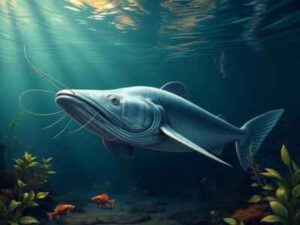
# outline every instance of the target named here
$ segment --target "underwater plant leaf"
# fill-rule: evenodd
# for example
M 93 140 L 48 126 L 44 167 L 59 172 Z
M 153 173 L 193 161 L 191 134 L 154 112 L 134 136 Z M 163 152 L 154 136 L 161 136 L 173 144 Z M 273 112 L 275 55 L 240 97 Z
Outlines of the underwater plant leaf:
M 264 190 L 269 191 L 274 190 L 274 187 L 272 185 L 268 184 L 266 184 L 263 188 Z
M 28 207 L 36 207 L 40 205 L 36 202 L 30 202 L 28 205 Z
M 20 202 L 13 200 L 10 202 L 8 209 L 8 212 L 13 212 L 17 207 L 21 205 L 21 202 Z
M 300 197 L 300 184 L 297 185 L 293 188 L 292 193 L 293 198 L 295 198 L 295 199 Z
M 293 161 L 292 162 L 292 166 L 295 172 L 296 171 L 300 169 L 298 165 Z
M 32 162 L 27 166 L 30 167 L 35 167 L 39 165 L 39 163 L 37 162 Z
M 283 186 L 279 186 L 277 189 L 275 195 L 276 193 L 276 198 L 283 203 L 289 202 L 288 201 L 288 196 L 289 196 L 287 191 Z
M 294 173 L 295 179 L 295 183 L 298 184 L 300 183 L 300 170 L 298 170 L 300 169 L 296 170 L 295 175 Z
M 250 185 L 255 188 L 260 186 L 259 185 L 259 184 L 255 182 Z
M 39 221 L 33 217 L 29 216 L 23 216 L 25 217 L 21 217 L 19 220 L 20 223 L 25 225 L 30 224 L 39 224 Z
M 30 161 L 32 156 L 30 156 L 32 155 L 27 152 L 25 152 L 24 157 L 24 158 L 26 161 Z
M 226 224 L 231 225 L 237 225 L 237 221 L 235 219 L 231 218 L 223 218 L 223 220 Z
M 277 201 L 271 201 L 270 204 L 270 206 L 274 214 L 280 217 L 287 218 L 288 218 L 288 211 L 286 207 L 281 203 Z
M 47 172 L 49 173 L 47 174 L 56 174 L 56 171 L 51 170 Z
M 21 159 L 14 159 L 14 161 L 19 165 L 21 165 L 25 162 Z
M 22 182 L 22 181 L 18 179 L 17 181 L 17 185 L 22 188 L 26 186 L 26 184 Z
M 259 195 L 255 195 L 251 197 L 248 201 L 250 203 L 257 203 L 261 201 L 262 199 L 263 198 Z
M 0 215 L 5 215 L 7 212 L 7 208 L 5 204 L 3 204 L 5 203 L 0 200 Z
M 268 171 L 260 174 L 266 177 L 274 178 L 280 181 L 284 180 L 283 179 L 279 172 L 275 170 L 270 168 L 266 168 L 265 170 Z
M 15 221 L 9 220 L 7 223 L 10 225 L 19 225 L 19 223 Z
M 23 195 L 23 202 L 27 202 L 29 197 L 29 193 L 25 192 Z
M 23 196 L 23 203 L 26 205 L 30 204 L 34 199 L 35 197 L 35 193 L 32 191 L 28 192 L 30 193 L 24 193 Z
M 37 192 L 36 198 L 38 199 L 42 199 L 46 198 L 49 193 L 50 192 L 39 192 L 38 194 Z
M 44 163 L 49 163 L 53 158 L 51 156 L 50 158 L 44 159 L 43 160 Z
M 32 202 L 33 201 L 35 197 L 35 193 L 32 191 L 29 192 L 29 197 L 28 198 L 29 202 Z
M 264 198 L 264 200 L 269 202 L 272 201 L 276 201 L 277 199 L 272 196 L 268 196 Z
M 261 220 L 261 222 L 272 223 L 283 223 L 286 221 L 281 218 L 277 216 L 273 215 L 269 215 L 265 217 Z
M 287 149 L 285 145 L 283 145 L 281 149 L 281 158 L 283 162 L 286 166 L 290 166 L 291 164 L 291 160 Z

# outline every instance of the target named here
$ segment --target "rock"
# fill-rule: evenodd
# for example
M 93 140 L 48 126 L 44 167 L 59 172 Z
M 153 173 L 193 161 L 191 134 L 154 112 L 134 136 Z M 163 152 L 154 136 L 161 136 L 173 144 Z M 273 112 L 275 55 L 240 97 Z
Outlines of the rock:
M 171 220 L 175 220 L 179 223 L 185 225 L 212 225 L 210 216 L 202 213 L 198 211 L 194 211 L 190 210 L 192 211 L 180 211 L 176 212 L 167 218 Z
M 132 205 L 129 210 L 130 213 L 142 213 L 151 214 L 160 213 L 165 211 L 165 205 L 164 205 L 159 202 L 147 201 L 143 201 L 141 202 L 137 202 Z
M 96 214 L 98 215 L 80 214 L 74 214 L 67 217 L 63 217 L 57 221 L 59 224 L 70 225 L 89 225 L 110 224 L 137 224 L 149 221 L 153 218 L 147 215 L 137 215 L 122 213 L 117 213 L 115 214 L 106 215 L 102 215 Z

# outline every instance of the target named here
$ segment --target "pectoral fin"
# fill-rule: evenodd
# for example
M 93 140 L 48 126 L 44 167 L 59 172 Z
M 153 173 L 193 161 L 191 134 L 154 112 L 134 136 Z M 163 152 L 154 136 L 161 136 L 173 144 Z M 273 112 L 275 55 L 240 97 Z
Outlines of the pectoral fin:
M 114 154 L 119 157 L 125 159 L 133 159 L 135 154 L 135 150 L 133 146 L 127 145 L 119 142 L 103 139 L 103 143 L 106 149 Z
M 231 167 L 231 165 L 220 159 L 215 156 L 199 146 L 193 142 L 189 140 L 174 130 L 169 126 L 167 125 L 165 125 L 160 128 L 163 133 L 169 137 L 190 148 L 214 160 Z
M 224 147 L 225 146 L 220 146 L 222 147 L 215 147 L 210 149 L 211 152 L 218 156 L 222 155 L 222 154 Z

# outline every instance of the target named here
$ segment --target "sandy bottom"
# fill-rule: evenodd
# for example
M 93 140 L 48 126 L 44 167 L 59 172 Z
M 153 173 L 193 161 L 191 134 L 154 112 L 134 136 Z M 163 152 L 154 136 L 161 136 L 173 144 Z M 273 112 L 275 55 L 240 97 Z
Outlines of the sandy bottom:
M 49 221 L 44 224 L 51 225 L 61 224 L 74 225 L 78 225 L 115 224 L 129 224 L 152 225 L 173 225 L 188 224 L 191 222 L 178 221 L 178 215 L 174 217 L 175 213 L 190 212 L 198 212 L 205 217 L 205 221 L 209 221 L 209 211 L 214 208 L 213 204 L 211 202 L 201 201 L 191 198 L 168 198 L 148 197 L 140 198 L 142 197 L 124 196 L 120 195 L 118 196 L 111 196 L 116 200 L 116 204 L 111 208 L 98 208 L 95 204 L 91 202 L 81 207 L 73 212 L 68 216 L 63 216 L 56 221 Z M 182 216 L 188 221 L 189 217 L 188 213 Z M 138 221 L 139 219 L 144 220 L 146 221 Z

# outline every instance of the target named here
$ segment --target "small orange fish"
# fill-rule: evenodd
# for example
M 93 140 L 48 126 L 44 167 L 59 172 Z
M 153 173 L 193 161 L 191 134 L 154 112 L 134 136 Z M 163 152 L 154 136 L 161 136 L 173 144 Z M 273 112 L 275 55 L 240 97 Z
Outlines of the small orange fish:
M 110 197 L 106 194 L 101 194 L 99 195 L 98 195 L 92 198 L 92 202 L 93 200 L 97 205 L 98 208 L 100 204 L 101 205 L 106 207 L 107 206 L 108 206 L 112 207 L 115 203 L 115 200 L 111 199 L 108 198 Z
M 56 219 L 57 219 L 64 213 L 66 213 L 68 215 L 75 207 L 75 206 L 68 204 L 60 204 L 55 207 L 54 212 L 51 212 L 47 213 L 47 214 L 49 218 L 49 220 Z

